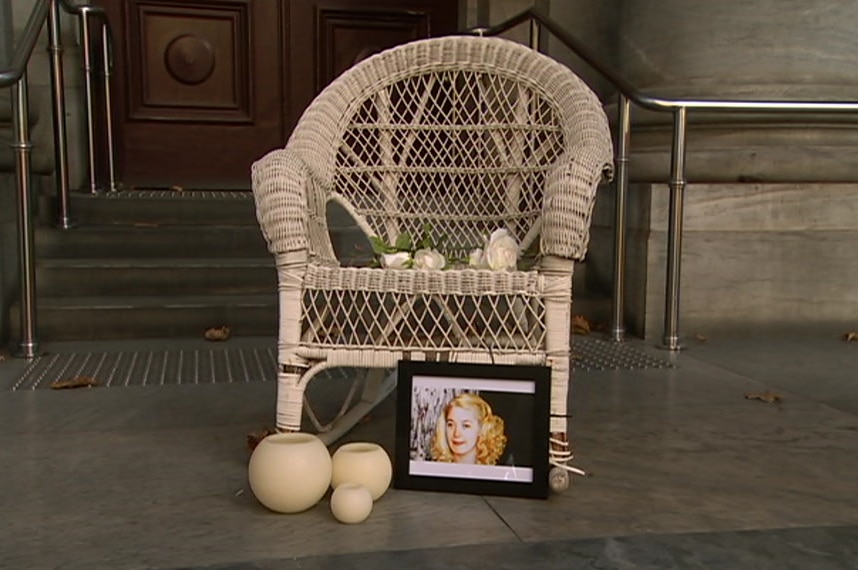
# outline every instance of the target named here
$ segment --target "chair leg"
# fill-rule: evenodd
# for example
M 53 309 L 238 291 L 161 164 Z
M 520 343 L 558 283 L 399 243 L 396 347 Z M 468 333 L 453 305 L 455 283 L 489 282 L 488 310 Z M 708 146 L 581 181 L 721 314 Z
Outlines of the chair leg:
M 320 362 L 305 371 L 295 384 L 287 386 L 281 385 L 281 390 L 288 390 L 289 398 L 281 401 L 285 415 L 287 405 L 290 412 L 294 412 L 295 398 L 300 398 L 297 409 L 298 417 L 293 420 L 290 431 L 300 431 L 293 426 L 301 426 L 301 412 L 305 413 L 315 429 L 315 434 L 327 445 L 332 444 L 349 431 L 394 390 L 396 385 L 396 375 L 385 369 L 374 368 L 357 370 L 358 377 L 353 378 L 348 394 L 343 398 L 342 404 L 334 417 L 326 423 L 320 421 L 306 392 L 306 387 L 318 373 L 329 368 L 326 362 Z M 363 384 L 359 398 L 355 398 L 359 384 Z
M 301 421 L 303 398 L 306 382 L 302 382 L 302 376 L 307 372 L 307 368 L 295 366 L 282 366 L 278 374 L 277 400 L 276 411 L 276 425 L 278 431 L 296 432 L 301 430 Z
M 587 475 L 583 471 L 568 464 L 574 458 L 568 435 L 568 425 L 567 402 L 570 373 L 570 358 L 553 358 L 552 363 L 552 385 L 551 402 L 552 414 L 549 441 L 549 462 L 552 468 L 549 474 L 549 485 L 554 492 L 564 492 L 569 486 L 569 478 L 571 472 L 580 475 Z
M 347 410 L 341 410 L 341 414 L 321 431 L 317 435 L 327 446 L 335 442 L 349 431 L 362 420 L 371 411 L 385 399 L 396 388 L 396 375 L 385 369 L 373 368 L 365 371 L 364 386 L 360 399 L 354 406 Z

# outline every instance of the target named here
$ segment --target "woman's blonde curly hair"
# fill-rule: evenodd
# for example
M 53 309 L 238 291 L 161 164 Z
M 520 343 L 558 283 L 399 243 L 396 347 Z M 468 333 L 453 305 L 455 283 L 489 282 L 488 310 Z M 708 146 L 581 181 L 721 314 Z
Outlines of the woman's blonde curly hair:
M 449 411 L 454 407 L 476 410 L 480 425 L 480 429 L 477 440 L 477 463 L 483 465 L 496 465 L 505 450 L 507 438 L 504 432 L 504 422 L 502 418 L 494 414 L 489 404 L 477 394 L 471 393 L 462 393 L 454 398 L 446 405 L 436 421 L 436 427 L 432 447 L 432 461 L 454 463 L 454 456 L 448 445 L 446 434 L 446 421 Z

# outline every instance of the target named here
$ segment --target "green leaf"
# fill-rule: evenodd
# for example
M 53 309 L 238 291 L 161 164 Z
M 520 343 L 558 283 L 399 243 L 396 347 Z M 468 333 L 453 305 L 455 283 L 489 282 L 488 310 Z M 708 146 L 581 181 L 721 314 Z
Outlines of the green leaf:
M 396 252 L 396 249 L 390 245 L 383 239 L 377 236 L 371 236 L 370 239 L 372 246 L 373 252 L 377 255 L 381 255 L 387 253 L 392 253 Z
M 429 222 L 425 222 L 422 227 L 422 231 L 421 238 L 419 242 L 418 249 L 432 249 L 435 245 L 432 239 L 432 227 Z
M 412 247 L 412 238 L 409 232 L 404 232 L 397 237 L 395 245 L 396 250 L 401 251 L 411 251 Z

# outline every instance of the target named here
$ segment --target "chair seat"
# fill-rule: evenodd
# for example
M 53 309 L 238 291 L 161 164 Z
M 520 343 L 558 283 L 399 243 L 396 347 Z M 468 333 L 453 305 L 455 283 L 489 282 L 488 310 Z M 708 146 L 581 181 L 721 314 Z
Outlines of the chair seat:
M 309 348 L 333 347 L 404 351 L 531 353 L 544 352 L 544 293 L 553 278 L 533 271 L 495 271 L 469 268 L 441 270 L 399 270 L 372 268 L 344 268 L 309 264 L 304 279 L 304 295 L 302 305 L 302 346 Z
M 342 267 L 310 263 L 304 276 L 304 286 L 308 288 L 321 289 L 376 291 L 395 293 L 422 294 L 479 295 L 514 295 L 541 296 L 544 288 L 545 275 L 535 271 L 498 271 L 471 268 L 436 270 L 392 269 L 365 267 Z

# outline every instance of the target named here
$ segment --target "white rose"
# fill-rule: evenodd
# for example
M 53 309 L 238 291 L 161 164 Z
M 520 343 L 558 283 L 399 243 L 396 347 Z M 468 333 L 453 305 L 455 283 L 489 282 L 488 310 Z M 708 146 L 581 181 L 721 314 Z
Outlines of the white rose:
M 480 269 L 487 267 L 483 250 L 482 248 L 475 248 L 469 255 L 469 266 Z
M 411 256 L 409 252 L 395 252 L 397 253 L 382 254 L 380 257 L 380 262 L 382 267 L 390 269 L 405 269 L 410 266 Z
M 485 249 L 485 263 L 493 270 L 515 270 L 517 265 L 519 250 L 518 245 L 514 237 L 505 229 L 500 229 L 493 232 Z
M 417 269 L 421 269 L 438 270 L 443 269 L 446 264 L 446 260 L 443 254 L 434 249 L 418 249 L 414 255 L 414 267 Z

